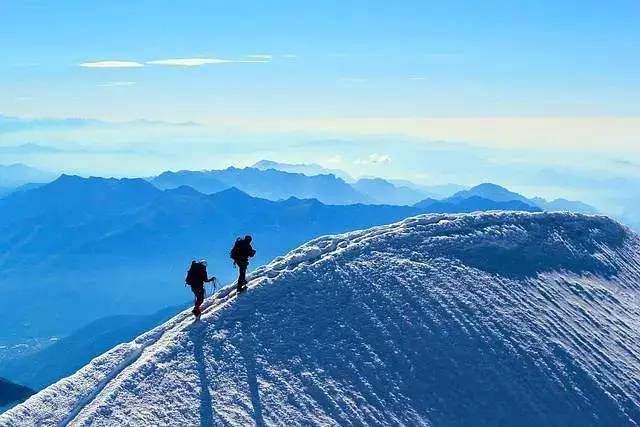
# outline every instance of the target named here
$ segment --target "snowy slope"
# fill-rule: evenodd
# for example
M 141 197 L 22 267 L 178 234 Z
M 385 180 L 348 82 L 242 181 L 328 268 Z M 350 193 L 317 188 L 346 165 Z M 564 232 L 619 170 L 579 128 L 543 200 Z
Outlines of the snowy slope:
M 221 425 L 225 424 L 290 425 L 640 425 L 640 240 L 633 232 L 606 218 L 563 213 L 487 213 L 467 215 L 427 215 L 367 230 L 316 239 L 253 273 L 249 291 L 237 299 L 228 287 L 209 300 L 201 322 L 194 324 L 186 312 L 127 344 L 116 347 L 66 379 L 61 380 L 0 417 L 0 425 Z

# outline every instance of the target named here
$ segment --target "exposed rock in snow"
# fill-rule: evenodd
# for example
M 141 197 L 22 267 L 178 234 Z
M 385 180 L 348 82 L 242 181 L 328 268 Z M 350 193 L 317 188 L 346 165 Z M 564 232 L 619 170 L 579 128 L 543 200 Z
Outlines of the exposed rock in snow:
M 371 424 L 376 425 L 640 425 L 640 242 L 637 235 L 607 218 L 561 213 L 486 213 L 467 215 L 430 215 L 411 218 L 393 225 L 316 239 L 254 272 L 248 292 L 237 298 L 229 286 L 208 300 L 202 320 L 195 324 L 187 311 L 133 341 L 110 350 L 73 375 L 54 384 L 0 417 L 0 425 L 216 425 L 220 424 L 329 425 Z

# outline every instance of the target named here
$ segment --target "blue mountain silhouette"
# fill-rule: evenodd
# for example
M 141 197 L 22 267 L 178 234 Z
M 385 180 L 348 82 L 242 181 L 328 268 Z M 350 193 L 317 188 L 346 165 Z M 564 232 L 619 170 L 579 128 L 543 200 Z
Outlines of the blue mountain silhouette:
M 543 211 L 566 211 L 587 214 L 595 214 L 599 212 L 593 207 L 580 201 L 572 201 L 564 199 L 557 199 L 550 201 L 540 197 L 528 198 L 499 185 L 491 183 L 484 183 L 467 190 L 460 191 L 451 196 L 440 201 L 428 198 L 413 205 L 422 208 L 429 209 L 434 212 L 471 212 L 477 210 L 489 210 L 493 209 L 502 210 Z
M 293 196 L 300 198 L 316 198 L 324 203 L 333 204 L 347 204 L 372 202 L 369 198 L 357 191 L 342 179 L 329 174 L 309 176 L 301 173 L 293 173 L 272 169 L 261 170 L 256 168 L 241 168 L 230 167 L 223 170 L 165 172 L 150 181 L 160 189 L 170 189 L 185 185 L 190 186 L 201 192 L 208 194 L 214 193 L 230 187 L 235 187 L 252 196 L 275 200 L 283 200 Z

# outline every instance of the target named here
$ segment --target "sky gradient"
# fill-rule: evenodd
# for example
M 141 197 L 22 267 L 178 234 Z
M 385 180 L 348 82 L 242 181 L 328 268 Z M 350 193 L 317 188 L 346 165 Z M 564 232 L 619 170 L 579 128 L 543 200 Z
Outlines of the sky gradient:
M 494 1 L 321 1 L 158 2 L 150 0 L 97 2 L 28 0 L 0 2 L 0 48 L 4 55 L 0 67 L 0 113 L 34 117 L 87 117 L 116 120 L 153 119 L 172 121 L 199 121 L 247 118 L 281 118 L 421 117 L 640 116 L 640 25 L 640 4 L 636 1 L 532 1 L 516 2 Z

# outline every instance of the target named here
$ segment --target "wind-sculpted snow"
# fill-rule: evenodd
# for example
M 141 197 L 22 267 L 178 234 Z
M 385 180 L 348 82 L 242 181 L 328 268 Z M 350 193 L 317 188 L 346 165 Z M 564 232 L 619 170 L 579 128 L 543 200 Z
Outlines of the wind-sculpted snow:
M 27 425 L 340 425 L 640 425 L 640 242 L 637 235 L 607 218 L 557 213 L 486 213 L 467 215 L 427 215 L 368 230 L 316 239 L 254 272 L 248 292 L 237 298 L 229 286 L 210 299 L 201 321 L 195 324 L 186 312 L 142 336 L 99 357 L 77 373 L 47 388 L 1 417 L 0 425 L 16 426 Z

